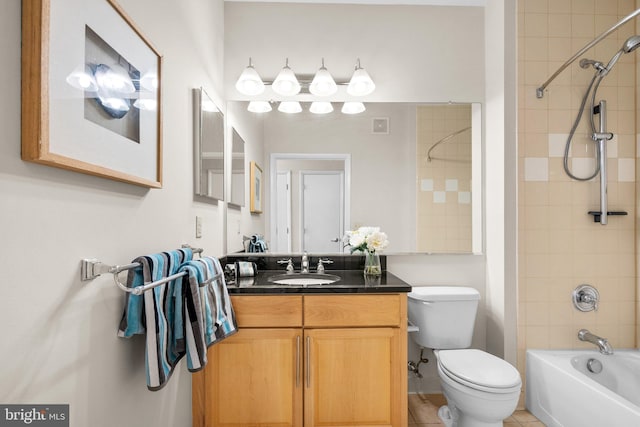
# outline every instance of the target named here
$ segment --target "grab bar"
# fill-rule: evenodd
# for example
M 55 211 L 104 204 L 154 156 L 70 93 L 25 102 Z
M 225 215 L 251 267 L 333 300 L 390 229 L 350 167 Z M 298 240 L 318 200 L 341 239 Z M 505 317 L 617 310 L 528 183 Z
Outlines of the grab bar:
M 108 273 L 113 274 L 115 284 L 123 291 L 137 295 L 141 295 L 146 291 L 186 275 L 188 272 L 181 272 L 156 281 L 147 283 L 142 286 L 131 288 L 120 282 L 118 278 L 118 274 L 124 271 L 136 268 L 142 265 L 136 262 L 125 265 L 109 265 L 101 262 L 96 259 L 83 259 L 81 262 L 81 280 L 86 281 L 91 280 L 103 274 Z M 224 273 L 218 273 L 200 285 L 206 285 L 222 277 Z M 192 248 L 193 253 L 200 254 L 203 252 L 203 248 Z M 183 248 L 191 248 L 187 245 L 182 245 Z

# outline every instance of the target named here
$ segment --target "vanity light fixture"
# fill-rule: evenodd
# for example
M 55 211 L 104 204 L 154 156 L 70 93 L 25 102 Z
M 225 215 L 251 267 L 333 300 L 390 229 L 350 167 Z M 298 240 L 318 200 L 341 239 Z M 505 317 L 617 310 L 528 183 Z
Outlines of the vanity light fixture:
M 291 114 L 296 113 L 298 113 L 302 111 L 302 107 L 298 101 L 281 101 L 278 107 L 278 111 Z
M 285 96 L 293 96 L 299 93 L 301 89 L 301 86 L 297 79 L 295 75 L 289 66 L 288 62 L 288 58 L 286 58 L 286 63 L 272 84 L 272 88 L 274 92 L 280 95 Z
M 365 69 L 361 67 L 360 63 L 360 59 L 358 59 L 356 64 L 355 69 L 347 88 L 347 93 L 354 96 L 363 96 L 367 95 L 371 93 L 375 90 L 375 85 L 373 81 Z
M 265 86 L 262 80 L 253 66 L 251 59 L 249 57 L 249 64 L 243 71 L 237 81 L 235 86 L 237 90 L 241 93 L 245 95 L 251 96 L 258 95 L 264 92 Z
M 320 69 L 316 73 L 309 87 L 310 93 L 317 96 L 328 96 L 332 95 L 337 92 L 337 86 L 333 78 L 329 72 L 326 68 L 324 64 L 324 58 L 322 58 L 322 64 Z
M 315 101 L 311 103 L 309 110 L 311 113 L 318 114 L 327 114 L 333 111 L 333 107 L 331 103 L 327 101 Z
M 341 112 L 345 114 L 358 114 L 364 112 L 366 109 L 363 103 L 361 102 L 349 101 L 344 103 L 342 107 Z
M 236 83 L 235 87 L 242 95 L 253 96 L 262 94 L 267 86 L 271 86 L 273 91 L 280 96 L 294 96 L 300 93 L 302 89 L 313 95 L 320 97 L 326 97 L 335 94 L 338 90 L 338 86 L 347 86 L 346 90 L 349 95 L 356 96 L 364 96 L 373 92 L 376 86 L 366 70 L 361 66 L 359 57 L 356 63 L 354 72 L 349 81 L 344 80 L 336 82 L 324 64 L 324 58 L 322 58 L 321 66 L 310 81 L 306 74 L 304 79 L 300 80 L 289 66 L 288 58 L 286 58 L 285 65 L 273 81 L 263 81 L 253 66 L 251 58 L 249 58 L 249 64 L 243 71 Z
M 272 111 L 272 107 L 268 101 L 250 101 L 250 102 L 247 108 L 248 111 L 256 113 L 263 113 Z

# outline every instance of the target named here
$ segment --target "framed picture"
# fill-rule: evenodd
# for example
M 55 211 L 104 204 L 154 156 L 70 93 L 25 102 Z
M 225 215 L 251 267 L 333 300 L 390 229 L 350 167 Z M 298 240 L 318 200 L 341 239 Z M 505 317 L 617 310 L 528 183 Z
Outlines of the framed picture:
M 65 2 L 50 0 L 22 0 L 22 160 L 29 161 L 152 188 L 162 187 L 161 56 L 115 0 L 89 0 L 74 3 L 72 8 Z
M 259 167 L 255 161 L 251 161 L 250 166 L 250 213 L 262 213 L 262 202 L 263 172 L 261 168 Z

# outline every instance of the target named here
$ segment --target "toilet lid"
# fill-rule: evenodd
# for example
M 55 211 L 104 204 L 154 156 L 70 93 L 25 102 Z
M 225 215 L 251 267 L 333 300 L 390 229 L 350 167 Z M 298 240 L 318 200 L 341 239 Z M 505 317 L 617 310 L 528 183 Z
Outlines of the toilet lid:
M 455 350 L 442 350 L 438 351 L 438 360 L 441 367 L 446 374 L 454 380 L 472 387 L 477 386 L 493 389 L 505 389 L 521 386 L 521 378 L 519 372 L 510 364 L 504 360 L 483 351 L 474 349 L 457 349 Z

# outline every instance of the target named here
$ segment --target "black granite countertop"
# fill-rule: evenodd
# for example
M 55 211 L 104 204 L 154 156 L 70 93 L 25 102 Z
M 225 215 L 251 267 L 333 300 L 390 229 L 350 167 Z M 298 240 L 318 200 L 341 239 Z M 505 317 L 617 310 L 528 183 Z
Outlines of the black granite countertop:
M 229 294 L 332 294 L 410 292 L 411 286 L 391 273 L 384 271 L 381 276 L 374 278 L 365 278 L 362 270 L 331 270 L 325 272 L 327 273 L 340 276 L 341 280 L 330 284 L 314 285 L 285 285 L 277 284 L 267 281 L 270 276 L 283 274 L 283 270 L 270 270 L 260 271 L 257 276 L 240 278 L 237 283 L 231 280 L 226 281 Z

